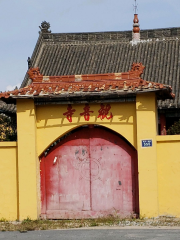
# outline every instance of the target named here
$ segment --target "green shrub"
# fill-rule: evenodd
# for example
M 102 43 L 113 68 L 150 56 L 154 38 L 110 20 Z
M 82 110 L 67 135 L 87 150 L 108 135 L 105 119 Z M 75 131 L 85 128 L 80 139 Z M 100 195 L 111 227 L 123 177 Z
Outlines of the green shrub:
M 167 130 L 167 135 L 173 135 L 180 134 L 180 120 L 176 122 Z
M 16 116 L 11 116 L 11 117 L 4 114 L 0 114 L 0 141 L 16 141 L 17 139 L 17 131 L 16 120 Z

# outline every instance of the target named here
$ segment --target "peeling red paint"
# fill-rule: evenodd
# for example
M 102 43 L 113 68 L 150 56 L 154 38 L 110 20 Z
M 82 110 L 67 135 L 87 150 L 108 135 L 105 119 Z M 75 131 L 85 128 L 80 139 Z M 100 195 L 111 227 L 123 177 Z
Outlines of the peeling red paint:
M 42 202 L 42 217 L 55 219 L 66 218 L 91 218 L 105 216 L 112 214 L 123 216 L 129 216 L 133 213 L 138 213 L 138 182 L 137 155 L 136 151 L 117 135 L 110 131 L 102 128 L 84 128 L 73 133 L 57 145 L 47 156 L 42 158 L 41 163 L 41 180 Z M 58 160 L 54 163 L 55 158 Z

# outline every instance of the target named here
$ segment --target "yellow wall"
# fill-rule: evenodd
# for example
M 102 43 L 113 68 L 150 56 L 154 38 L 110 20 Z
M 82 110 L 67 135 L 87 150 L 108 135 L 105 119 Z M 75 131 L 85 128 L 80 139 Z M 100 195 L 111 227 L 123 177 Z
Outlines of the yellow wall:
M 7 220 L 14 220 L 18 219 L 17 206 L 17 143 L 15 142 L 0 142 L 0 194 L 1 192 L 0 201 L 0 219 L 4 218 Z
M 21 100 L 17 99 L 17 118 L 18 156 L 18 164 L 19 186 L 19 219 L 22 220 L 28 217 L 32 219 L 37 219 L 40 213 L 40 185 L 39 164 L 39 160 L 37 156 L 37 152 L 36 147 L 37 149 L 36 132 L 36 113 L 34 104 L 33 100 L 26 100 L 28 99 Z
M 178 152 L 180 148 L 180 136 L 157 136 L 157 110 L 155 93 L 141 94 L 137 95 L 136 102 L 130 103 L 110 103 L 111 107 L 110 111 L 113 115 L 113 119 L 103 119 L 97 118 L 100 104 L 90 104 L 90 111 L 95 111 L 91 114 L 90 121 L 85 121 L 83 116 L 79 116 L 83 111 L 85 104 L 75 104 L 71 106 L 76 110 L 72 118 L 72 122 L 69 122 L 63 114 L 67 109 L 67 105 L 53 105 L 35 106 L 33 100 L 17 100 L 17 117 L 18 139 L 18 146 L 14 143 L 0 143 L 0 159 L 1 163 L 0 188 L 2 196 L 0 199 L 0 217 L 12 220 L 18 219 L 22 220 L 28 217 L 35 219 L 39 218 L 41 205 L 40 196 L 40 179 L 39 160 L 38 158 L 49 145 L 64 134 L 79 126 L 87 124 L 98 124 L 114 130 L 123 136 L 137 149 L 138 153 L 139 189 L 139 193 L 140 215 L 146 217 L 155 217 L 161 215 L 168 215 L 180 217 L 180 173 L 180 160 Z M 153 145 L 149 148 L 142 148 L 140 140 L 152 139 Z M 18 179 L 19 185 L 16 184 Z
M 67 105 L 50 105 L 38 106 L 36 107 L 37 127 L 37 142 L 38 156 L 53 142 L 58 138 L 66 133 L 79 126 L 87 124 L 98 124 L 104 126 L 113 130 L 119 133 L 123 136 L 136 148 L 137 143 L 136 142 L 136 108 L 135 103 L 111 103 L 111 108 L 109 112 L 113 112 L 113 119 L 107 120 L 109 119 L 103 119 L 97 118 L 98 114 L 98 110 L 100 109 L 100 104 L 90 104 L 90 111 L 95 111 L 91 114 L 90 121 L 85 121 L 83 116 L 79 116 L 83 111 L 85 104 L 76 104 L 72 105 L 76 111 L 72 118 L 72 122 L 70 123 L 63 114 L 63 113 L 67 112 Z
M 158 174 L 158 186 L 159 206 L 159 215 L 170 216 L 180 217 L 180 153 L 180 135 L 176 135 L 174 136 L 157 136 L 157 152 Z
M 156 145 L 157 123 L 157 113 L 156 98 L 155 93 L 149 93 L 147 94 L 141 94 L 137 95 L 136 100 L 136 105 L 137 127 L 137 132 L 138 160 L 139 182 L 139 195 L 140 215 L 143 217 L 154 217 L 158 216 L 158 193 L 157 166 Z M 143 148 L 141 142 L 143 140 L 149 140 L 150 138 L 152 141 L 152 147 Z

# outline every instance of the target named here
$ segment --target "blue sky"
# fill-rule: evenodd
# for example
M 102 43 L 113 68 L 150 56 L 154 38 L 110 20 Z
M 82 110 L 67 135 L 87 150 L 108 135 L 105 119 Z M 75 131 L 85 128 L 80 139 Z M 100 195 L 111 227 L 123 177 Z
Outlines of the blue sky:
M 0 91 L 11 89 L 22 82 L 27 69 L 27 60 L 28 56 L 31 56 L 36 43 L 37 42 L 40 23 L 45 20 L 51 24 L 51 29 L 53 33 L 74 32 L 86 32 L 109 31 L 132 30 L 133 8 L 134 0 L 128 0 L 124 1 L 120 0 L 0 0 L 0 74 Z M 138 4 L 138 11 L 140 22 L 140 28 L 143 29 L 164 28 L 171 27 L 180 27 L 180 0 L 137 0 Z

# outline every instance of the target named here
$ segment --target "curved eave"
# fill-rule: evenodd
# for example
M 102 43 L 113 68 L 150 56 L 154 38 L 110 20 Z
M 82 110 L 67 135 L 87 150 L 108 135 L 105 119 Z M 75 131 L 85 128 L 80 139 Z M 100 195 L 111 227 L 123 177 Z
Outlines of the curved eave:
M 51 93 L 36 95 L 35 97 L 32 93 L 32 95 L 25 94 L 27 95 L 9 95 L 7 98 L 3 97 L 0 99 L 7 103 L 11 103 L 15 104 L 16 103 L 16 99 L 32 99 L 42 101 L 40 100 L 45 101 L 51 103 L 52 101 L 55 102 L 63 103 L 70 100 L 73 102 L 74 99 L 75 103 L 78 99 L 78 101 L 85 100 L 91 101 L 92 100 L 93 102 L 97 100 L 97 101 L 101 100 L 102 101 L 110 99 L 115 101 L 119 99 L 133 98 L 138 94 L 145 94 L 151 92 L 155 92 L 158 100 L 173 99 L 173 96 L 171 92 L 171 89 L 167 87 L 168 88 L 158 89 L 135 89 L 134 91 L 128 90 L 129 91 L 123 90 L 110 91 L 94 92 L 79 92 L 71 93 L 67 92 L 59 94 L 51 94 Z

